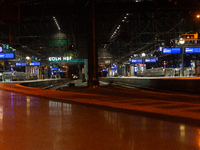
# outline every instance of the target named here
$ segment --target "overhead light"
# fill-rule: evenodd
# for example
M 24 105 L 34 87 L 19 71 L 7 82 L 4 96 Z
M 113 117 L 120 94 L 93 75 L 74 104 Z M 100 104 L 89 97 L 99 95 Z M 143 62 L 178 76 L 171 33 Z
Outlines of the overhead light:
M 142 53 L 142 57 L 145 57 L 147 55 L 144 53 Z
M 58 30 L 60 30 L 60 28 L 58 23 L 54 15 L 53 18 L 57 26 Z
M 127 19 L 127 17 L 124 17 L 124 19 Z
M 30 57 L 28 56 L 25 58 L 28 60 L 30 60 Z
M 126 13 L 127 17 L 129 14 L 130 13 Z
M 123 23 L 125 20 L 122 20 Z

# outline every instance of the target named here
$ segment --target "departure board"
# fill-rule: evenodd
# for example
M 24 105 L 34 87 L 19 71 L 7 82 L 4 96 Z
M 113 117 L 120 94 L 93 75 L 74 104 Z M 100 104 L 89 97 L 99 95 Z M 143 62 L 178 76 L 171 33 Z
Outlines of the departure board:
M 185 47 L 185 53 L 200 53 L 200 47 Z
M 181 53 L 181 48 L 163 48 L 163 54 L 176 54 Z

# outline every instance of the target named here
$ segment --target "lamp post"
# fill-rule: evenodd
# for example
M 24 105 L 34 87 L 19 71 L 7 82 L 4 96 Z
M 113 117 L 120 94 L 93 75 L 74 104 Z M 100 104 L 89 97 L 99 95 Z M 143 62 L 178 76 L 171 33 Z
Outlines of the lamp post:
M 181 54 L 182 68 L 182 76 L 184 76 L 184 47 L 185 41 L 181 38 L 179 41 L 179 42 L 181 45 Z

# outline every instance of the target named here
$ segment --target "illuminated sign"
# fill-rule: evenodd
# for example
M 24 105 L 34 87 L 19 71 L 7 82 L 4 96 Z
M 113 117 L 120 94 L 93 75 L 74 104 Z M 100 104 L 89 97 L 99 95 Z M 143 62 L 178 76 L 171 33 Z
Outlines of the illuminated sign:
M 185 53 L 200 53 L 200 47 L 186 47 L 185 49 Z
M 130 59 L 128 60 L 132 63 L 143 63 L 143 59 L 131 59 L 130 61 Z
M 174 54 L 181 53 L 181 48 L 163 48 L 163 54 Z
M 57 68 L 51 68 L 52 71 L 57 71 L 59 69 Z
M 14 59 L 15 58 L 15 54 L 13 53 L 0 53 L 0 59 Z
M 157 58 L 148 58 L 150 59 L 145 59 L 145 63 L 152 63 L 157 61 Z
M 119 68 L 115 65 L 116 66 L 112 66 L 111 69 L 115 69 Z
M 108 69 L 104 69 L 101 71 L 108 71 Z
M 28 66 L 40 66 L 40 62 L 32 62 L 28 64 L 30 65 Z
M 162 52 L 162 49 L 164 48 L 160 47 L 159 46 L 158 51 Z
M 196 37 L 196 34 L 183 34 L 183 39 L 193 39 L 193 41 Z
M 62 61 L 71 60 L 71 57 L 49 57 L 49 61 Z
M 71 43 L 67 40 L 50 40 L 49 43 L 49 47 L 57 47 L 61 46 L 62 47 L 71 45 L 69 44 Z
M 9 49 L 9 45 L 4 44 L 2 45 L 3 49 Z
M 15 66 L 26 66 L 26 62 L 21 62 L 19 63 L 15 63 Z
M 0 45 L 0 53 L 3 52 L 3 49 Z

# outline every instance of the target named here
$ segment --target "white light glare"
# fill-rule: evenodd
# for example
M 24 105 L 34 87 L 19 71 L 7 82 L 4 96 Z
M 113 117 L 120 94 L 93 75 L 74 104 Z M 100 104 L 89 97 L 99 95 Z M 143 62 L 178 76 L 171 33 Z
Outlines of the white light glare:
M 30 60 L 30 57 L 28 56 L 25 58 L 28 60 Z
M 128 16 L 129 14 L 130 13 L 125 14 Z

